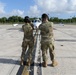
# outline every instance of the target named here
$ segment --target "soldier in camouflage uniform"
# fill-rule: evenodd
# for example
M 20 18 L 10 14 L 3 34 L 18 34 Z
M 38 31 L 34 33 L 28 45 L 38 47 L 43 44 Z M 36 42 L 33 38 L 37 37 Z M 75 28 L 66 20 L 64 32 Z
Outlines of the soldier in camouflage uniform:
M 25 53 L 28 46 L 27 54 L 28 52 L 27 65 L 30 66 L 32 57 L 32 55 L 34 44 L 33 30 L 33 25 L 32 25 L 30 20 L 28 16 L 26 16 L 24 20 L 25 24 L 25 25 L 22 26 L 22 31 L 23 29 L 24 35 L 22 44 L 22 48 L 21 61 L 21 65 L 25 64 L 24 63 L 24 61 Z
M 53 31 L 53 26 L 52 28 L 53 23 L 48 21 L 48 17 L 47 14 L 43 14 L 42 17 L 42 23 L 39 27 L 39 28 L 41 32 L 40 35 L 41 33 L 41 47 L 43 60 L 43 66 L 46 67 L 47 65 L 47 60 L 46 56 L 47 52 L 47 49 L 49 49 L 50 56 L 52 63 L 52 65 L 53 67 L 57 65 L 57 63 L 54 58 L 55 58 L 54 55 L 54 44 Z

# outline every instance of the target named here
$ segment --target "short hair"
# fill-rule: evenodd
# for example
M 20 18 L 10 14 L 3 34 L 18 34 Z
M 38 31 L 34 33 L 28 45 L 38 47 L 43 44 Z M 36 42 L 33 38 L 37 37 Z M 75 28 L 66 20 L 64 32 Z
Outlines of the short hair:
M 47 18 L 49 21 L 49 19 L 48 15 L 44 13 L 43 15 L 42 13 L 42 19 Z
M 31 22 L 29 17 L 27 16 L 25 16 L 24 21 L 26 23 L 30 23 Z

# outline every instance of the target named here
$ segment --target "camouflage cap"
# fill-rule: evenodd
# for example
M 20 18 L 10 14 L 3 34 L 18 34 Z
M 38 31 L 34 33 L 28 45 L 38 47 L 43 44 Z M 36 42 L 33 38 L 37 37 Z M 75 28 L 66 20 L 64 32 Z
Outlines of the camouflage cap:
M 25 16 L 24 21 L 24 22 L 29 23 L 31 22 L 29 17 L 27 16 Z
M 42 13 L 42 19 L 47 18 L 49 21 L 49 19 L 48 15 L 44 13 L 43 15 Z

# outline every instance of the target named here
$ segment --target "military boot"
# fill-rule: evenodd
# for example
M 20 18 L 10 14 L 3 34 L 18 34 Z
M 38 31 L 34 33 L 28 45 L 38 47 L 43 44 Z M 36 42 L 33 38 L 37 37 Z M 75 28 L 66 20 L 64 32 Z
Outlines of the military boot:
M 30 66 L 31 65 L 31 61 L 29 59 L 27 62 L 27 66 Z
M 45 60 L 43 63 L 43 67 L 47 67 L 47 62 Z
M 20 62 L 20 65 L 24 65 L 24 61 L 22 59 Z
M 57 61 L 55 60 L 53 60 L 51 65 L 54 67 L 58 65 Z

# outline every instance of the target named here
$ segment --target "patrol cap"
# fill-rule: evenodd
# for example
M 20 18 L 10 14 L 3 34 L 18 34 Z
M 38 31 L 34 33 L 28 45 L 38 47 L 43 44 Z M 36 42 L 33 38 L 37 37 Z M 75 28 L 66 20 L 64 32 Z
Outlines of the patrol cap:
M 30 23 L 31 22 L 29 17 L 27 16 L 25 16 L 24 21 L 26 23 Z
M 47 18 L 49 21 L 49 18 L 47 14 L 45 13 L 43 14 L 42 15 L 42 19 Z

